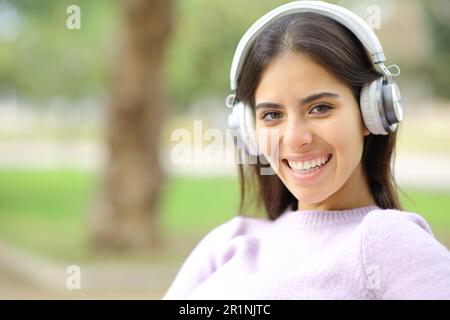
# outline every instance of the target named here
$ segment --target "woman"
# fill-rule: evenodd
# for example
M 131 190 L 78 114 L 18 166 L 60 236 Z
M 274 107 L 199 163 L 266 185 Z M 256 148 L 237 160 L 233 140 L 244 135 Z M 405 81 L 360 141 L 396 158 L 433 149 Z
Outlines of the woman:
M 241 166 L 241 211 L 246 188 L 256 182 L 259 203 L 263 203 L 269 219 L 238 216 L 216 228 L 206 235 L 189 256 L 163 299 L 450 299 L 450 255 L 447 249 L 435 239 L 427 222 L 419 214 L 402 211 L 391 170 L 396 138 L 396 127 L 381 135 L 372 133 L 364 115 L 362 93 L 364 86 L 383 76 L 373 65 L 366 49 L 356 35 L 334 19 L 314 12 L 300 12 L 280 16 L 269 23 L 252 43 L 239 75 L 235 99 L 252 108 L 257 144 L 263 150 L 260 159 L 267 160 L 276 175 L 262 174 L 263 163 Z M 276 149 L 271 147 L 275 138 Z

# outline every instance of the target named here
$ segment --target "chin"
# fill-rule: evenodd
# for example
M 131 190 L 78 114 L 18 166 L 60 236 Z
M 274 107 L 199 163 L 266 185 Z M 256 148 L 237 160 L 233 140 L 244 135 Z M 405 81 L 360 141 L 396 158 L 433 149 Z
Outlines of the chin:
M 297 193 L 293 193 L 293 194 L 299 202 L 303 203 L 314 204 L 320 203 L 324 202 L 329 198 L 330 194 L 326 194 L 323 192 L 313 192 L 315 193 L 307 192 L 295 192 Z

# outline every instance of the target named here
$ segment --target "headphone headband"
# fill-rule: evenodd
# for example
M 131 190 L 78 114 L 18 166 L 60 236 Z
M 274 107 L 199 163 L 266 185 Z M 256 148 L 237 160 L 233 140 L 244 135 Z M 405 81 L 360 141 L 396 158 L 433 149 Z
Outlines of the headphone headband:
M 234 55 L 230 73 L 230 85 L 232 92 L 237 89 L 238 78 L 249 50 L 256 37 L 261 33 L 266 25 L 283 16 L 294 13 L 307 12 L 314 12 L 328 17 L 338 22 L 348 28 L 360 41 L 369 53 L 372 63 L 377 64 L 381 63 L 382 71 L 389 76 L 390 74 L 386 67 L 382 64 L 386 59 L 381 45 L 376 35 L 366 22 L 357 15 L 350 11 L 342 7 L 320 1 L 295 1 L 276 8 L 266 14 L 257 20 L 247 31 L 240 40 Z

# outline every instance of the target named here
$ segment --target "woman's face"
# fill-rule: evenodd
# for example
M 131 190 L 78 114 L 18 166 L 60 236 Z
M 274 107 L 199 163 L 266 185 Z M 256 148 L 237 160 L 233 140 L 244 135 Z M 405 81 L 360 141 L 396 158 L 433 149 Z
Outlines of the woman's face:
M 255 93 L 255 113 L 258 142 L 275 172 L 291 192 L 299 201 L 299 209 L 323 209 L 327 210 L 373 202 L 362 170 L 361 161 L 364 135 L 370 134 L 363 123 L 357 102 L 348 86 L 311 59 L 308 55 L 297 53 L 286 53 L 274 59 L 263 73 L 261 81 Z M 274 140 L 279 149 L 273 148 Z

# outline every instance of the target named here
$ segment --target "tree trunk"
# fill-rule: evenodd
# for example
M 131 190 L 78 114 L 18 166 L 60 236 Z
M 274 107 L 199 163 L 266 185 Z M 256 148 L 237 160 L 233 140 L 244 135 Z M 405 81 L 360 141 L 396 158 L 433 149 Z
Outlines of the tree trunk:
M 157 224 L 157 206 L 164 177 L 159 161 L 159 135 L 167 104 L 162 69 L 163 58 L 168 34 L 170 30 L 170 0 L 123 0 L 124 21 L 118 59 L 114 68 L 111 98 L 106 121 L 106 139 L 108 154 L 107 164 L 104 170 L 99 200 L 91 218 L 91 243 L 98 249 L 135 249 L 158 245 Z

